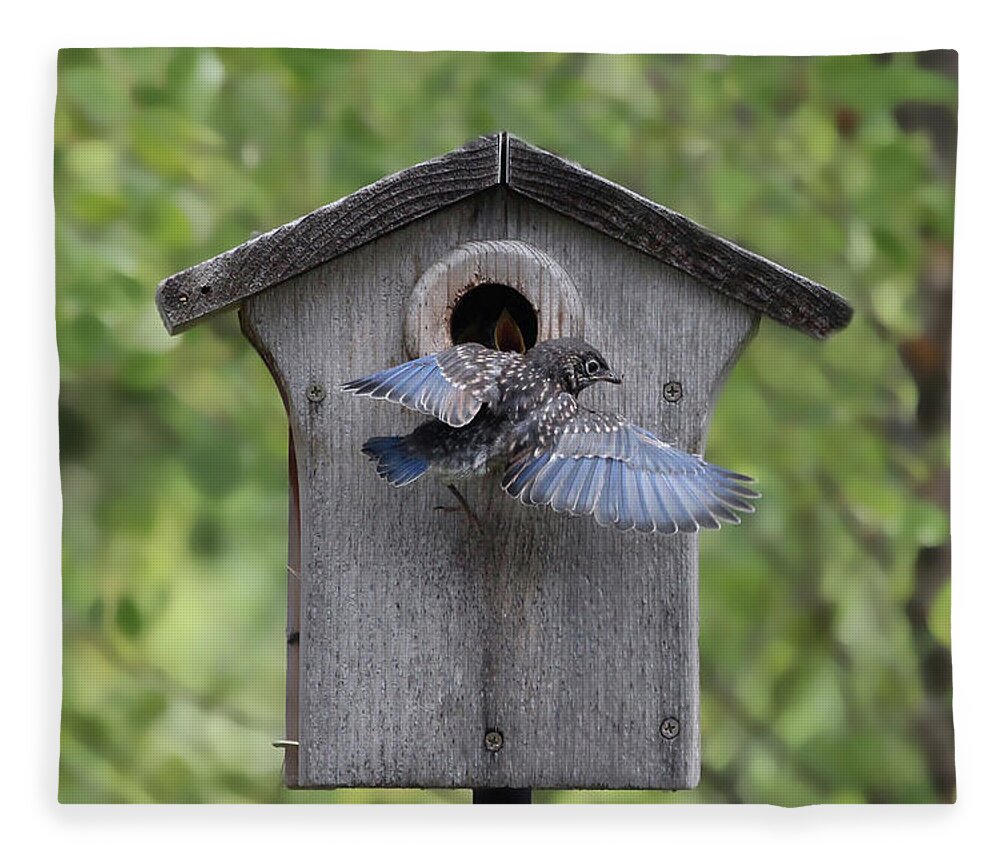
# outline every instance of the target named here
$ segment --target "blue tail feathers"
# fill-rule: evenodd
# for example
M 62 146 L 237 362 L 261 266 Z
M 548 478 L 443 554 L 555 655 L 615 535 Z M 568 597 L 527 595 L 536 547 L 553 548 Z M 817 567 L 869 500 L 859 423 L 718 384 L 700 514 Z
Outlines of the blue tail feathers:
M 429 466 L 428 462 L 411 451 L 406 437 L 394 436 L 390 437 L 378 436 L 369 438 L 362 447 L 362 452 L 368 456 L 370 460 L 375 461 L 377 474 L 394 486 L 399 487 L 415 481 L 425 473 Z

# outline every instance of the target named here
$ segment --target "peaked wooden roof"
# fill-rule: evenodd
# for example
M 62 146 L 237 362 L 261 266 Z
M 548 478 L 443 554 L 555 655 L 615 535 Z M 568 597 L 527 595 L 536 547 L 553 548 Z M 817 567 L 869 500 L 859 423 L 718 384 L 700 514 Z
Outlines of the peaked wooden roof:
M 847 325 L 854 311 L 841 296 L 810 280 L 711 233 L 689 219 L 558 156 L 535 147 L 505 132 L 479 138 L 442 156 L 401 171 L 204 262 L 164 279 L 157 289 L 157 303 L 166 328 L 173 334 L 248 298 L 450 204 L 496 186 L 504 186 L 687 273 L 700 282 L 778 321 L 816 337 L 823 337 Z

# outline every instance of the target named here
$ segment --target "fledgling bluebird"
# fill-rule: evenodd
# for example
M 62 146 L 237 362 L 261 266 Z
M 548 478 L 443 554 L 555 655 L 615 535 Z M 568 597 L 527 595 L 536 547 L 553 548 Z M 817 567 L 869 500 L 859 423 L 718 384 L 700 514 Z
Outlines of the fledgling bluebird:
M 719 529 L 721 522 L 740 523 L 737 511 L 753 512 L 749 499 L 760 495 L 746 485 L 752 478 L 712 465 L 700 457 L 675 448 L 617 414 L 589 409 L 577 403 L 580 392 L 596 382 L 622 383 L 599 352 L 581 339 L 562 338 L 539 343 L 524 354 L 497 351 L 475 343 L 464 343 L 342 385 L 344 391 L 399 404 L 434 417 L 405 436 L 378 436 L 368 439 L 361 450 L 376 464 L 377 474 L 398 488 L 429 474 L 439 477 L 459 500 L 471 519 L 481 526 L 452 482 L 502 467 L 502 489 L 527 505 L 550 505 L 556 512 L 593 516 L 600 525 L 649 533 L 695 532 L 701 527 Z

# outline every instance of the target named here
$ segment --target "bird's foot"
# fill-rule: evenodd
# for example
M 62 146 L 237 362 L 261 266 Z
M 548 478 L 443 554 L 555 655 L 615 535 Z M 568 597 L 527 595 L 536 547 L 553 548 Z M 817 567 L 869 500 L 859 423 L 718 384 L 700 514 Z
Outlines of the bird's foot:
M 480 519 L 472 510 L 468 503 L 458 489 L 452 484 L 447 484 L 447 488 L 455 497 L 459 501 L 459 506 L 449 506 L 441 505 L 435 506 L 434 510 L 449 512 L 464 512 L 471 524 L 475 526 L 481 533 L 485 533 L 484 527 Z

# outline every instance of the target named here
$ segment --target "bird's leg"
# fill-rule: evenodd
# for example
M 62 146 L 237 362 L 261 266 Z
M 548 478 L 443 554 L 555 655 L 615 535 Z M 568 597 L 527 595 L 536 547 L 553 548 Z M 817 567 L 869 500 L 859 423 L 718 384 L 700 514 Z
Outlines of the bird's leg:
M 473 511 L 464 497 L 454 484 L 450 483 L 446 485 L 448 490 L 455 496 L 459 503 L 460 507 L 437 505 L 434 510 L 454 512 L 461 510 L 465 513 L 470 522 L 481 532 L 485 532 L 481 521 Z

